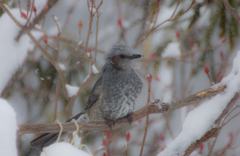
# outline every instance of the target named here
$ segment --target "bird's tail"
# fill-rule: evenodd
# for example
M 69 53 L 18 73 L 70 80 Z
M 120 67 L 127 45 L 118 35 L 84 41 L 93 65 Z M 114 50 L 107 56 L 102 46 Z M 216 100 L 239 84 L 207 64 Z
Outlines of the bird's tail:
M 38 149 L 42 149 L 44 147 L 48 146 L 56 141 L 58 137 L 59 133 L 46 133 L 42 135 L 32 141 L 31 140 L 30 147 L 31 148 Z M 84 112 L 82 112 L 80 113 L 68 120 L 65 122 L 71 122 L 72 119 L 78 120 L 80 116 L 84 114 Z M 61 135 L 61 138 L 65 137 L 68 133 L 67 132 L 63 132 Z

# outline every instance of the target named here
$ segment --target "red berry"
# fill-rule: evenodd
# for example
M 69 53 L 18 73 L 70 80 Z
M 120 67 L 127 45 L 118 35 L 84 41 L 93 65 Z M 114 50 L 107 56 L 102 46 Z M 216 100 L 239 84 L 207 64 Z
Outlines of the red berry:
M 105 152 L 104 151 L 103 156 L 107 156 Z
M 152 79 L 152 75 L 149 73 L 145 75 L 145 79 L 146 78 L 148 83 L 151 83 Z
M 180 37 L 180 32 L 178 31 L 176 31 L 176 36 L 178 40 Z
M 224 55 L 222 51 L 221 50 L 220 55 L 221 59 L 224 59 Z
M 78 24 L 78 27 L 81 28 L 82 26 L 82 21 L 80 20 Z
M 204 147 L 204 144 L 203 143 L 199 146 L 200 150 L 201 151 L 202 151 Z
M 43 35 L 42 39 L 45 44 L 49 43 L 48 42 L 46 37 L 44 36 Z
M 126 137 L 127 143 L 130 139 L 130 136 L 131 138 L 129 131 L 126 135 Z
M 156 52 L 154 52 L 151 54 L 151 58 L 154 58 L 156 56 Z
M 161 134 L 160 137 L 159 137 L 161 141 L 164 141 L 165 139 L 165 135 L 163 134 Z
M 118 20 L 118 24 L 121 28 L 122 26 L 122 20 L 119 16 Z
M 37 10 L 35 6 L 34 5 L 33 10 L 36 14 Z
M 142 121 L 142 119 L 140 119 L 136 122 L 138 122 L 138 125 L 140 125 Z
M 159 82 L 160 82 L 160 78 L 159 77 L 155 77 L 155 80 Z
M 227 39 L 225 37 L 222 41 L 222 44 L 226 42 Z
M 209 74 L 209 69 L 205 64 L 204 66 L 204 71 L 208 76 Z
M 161 151 L 163 151 L 166 147 L 165 146 L 161 148 Z
M 25 18 L 26 19 L 27 19 L 27 15 L 25 13 L 21 12 L 21 17 Z

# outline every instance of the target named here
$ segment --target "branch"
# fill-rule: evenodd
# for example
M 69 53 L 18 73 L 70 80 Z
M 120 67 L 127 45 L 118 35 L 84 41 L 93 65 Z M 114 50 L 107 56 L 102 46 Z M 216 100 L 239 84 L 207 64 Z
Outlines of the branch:
M 45 16 L 46 12 L 45 13 L 44 8 L 39 15 L 35 17 L 32 24 L 30 25 L 25 25 L 22 29 L 18 34 L 16 38 L 16 41 L 20 41 L 19 40 L 24 33 L 26 33 L 27 30 L 29 30 L 33 29 L 36 24 Z M 48 2 L 46 3 L 48 7 L 48 11 L 55 5 L 58 0 L 48 0 Z
M 237 11 L 229 4 L 228 0 L 223 0 L 224 5 L 225 7 L 234 18 L 235 18 L 239 25 L 240 25 L 240 16 L 239 16 Z
M 217 136 L 221 129 L 221 127 L 215 127 L 213 128 L 207 132 L 205 134 L 201 139 L 197 140 L 189 146 L 187 150 L 185 152 L 184 156 L 188 156 L 189 155 L 204 142 L 210 139 L 211 138 L 212 138 Z M 237 92 L 228 104 L 226 108 L 224 109 L 222 113 L 219 117 L 215 122 L 215 124 L 219 124 L 223 118 L 233 106 L 237 101 L 240 98 L 240 94 L 238 93 Z
M 147 105 L 138 110 L 132 114 L 133 121 L 137 121 L 137 120 L 146 116 L 150 114 L 155 114 L 167 112 L 167 111 L 172 110 L 178 109 L 189 105 L 197 103 L 203 100 L 203 99 L 210 98 L 224 91 L 224 90 L 226 86 L 220 86 L 216 89 L 214 89 L 210 88 L 190 96 L 187 98 L 183 100 L 171 102 L 170 104 L 162 104 L 160 110 L 158 105 Z M 60 129 L 58 124 L 52 123 L 48 123 L 50 124 L 31 124 L 19 125 L 18 135 L 20 135 L 28 133 L 55 133 L 59 132 Z M 109 130 L 109 128 L 107 124 L 103 121 L 94 121 L 86 123 L 84 122 L 78 122 L 79 129 L 82 130 Z M 129 125 L 128 119 L 126 118 L 122 118 L 117 120 L 115 124 L 112 128 L 112 130 L 115 130 L 125 126 Z M 66 123 L 62 123 L 63 128 L 63 132 L 70 131 L 75 131 L 76 129 L 75 124 L 70 122 Z
M 66 94 L 64 95 L 68 95 L 67 94 L 67 90 L 65 86 L 66 82 L 63 71 L 60 68 L 59 64 L 57 64 L 55 60 L 53 58 L 41 45 L 28 29 L 26 29 L 26 32 L 29 37 L 30 39 L 31 37 L 32 42 L 35 43 L 35 44 L 42 52 L 48 59 L 52 64 L 58 72 L 63 84 L 64 91 Z M 11 13 L 3 4 L 4 3 L 0 2 L 0 6 L 9 16 L 17 26 L 21 29 L 25 28 L 24 27 Z M 65 97 L 68 98 L 67 96 Z

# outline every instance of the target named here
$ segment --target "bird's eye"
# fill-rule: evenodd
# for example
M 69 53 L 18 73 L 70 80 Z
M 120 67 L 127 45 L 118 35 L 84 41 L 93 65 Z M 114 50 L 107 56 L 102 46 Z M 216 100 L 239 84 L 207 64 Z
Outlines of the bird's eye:
M 122 54 L 120 54 L 119 56 L 120 58 L 124 58 L 126 57 Z

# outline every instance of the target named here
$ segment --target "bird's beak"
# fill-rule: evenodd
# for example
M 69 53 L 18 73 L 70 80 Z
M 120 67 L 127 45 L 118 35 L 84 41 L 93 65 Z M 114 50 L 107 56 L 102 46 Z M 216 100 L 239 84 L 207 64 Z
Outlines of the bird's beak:
M 131 59 L 136 59 L 144 57 L 143 55 L 139 54 L 133 54 L 133 55 L 128 58 Z

